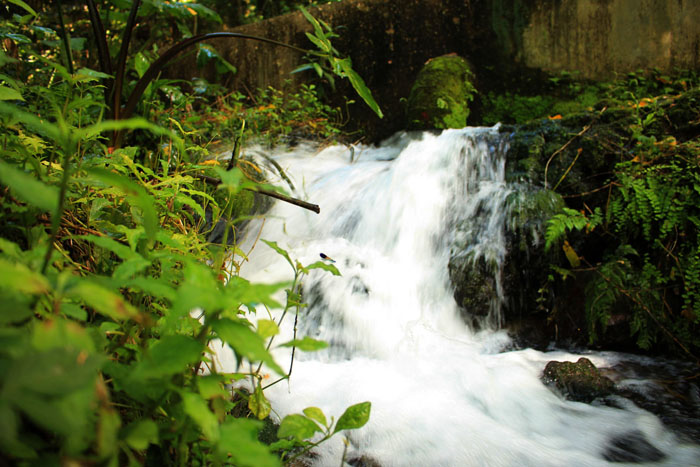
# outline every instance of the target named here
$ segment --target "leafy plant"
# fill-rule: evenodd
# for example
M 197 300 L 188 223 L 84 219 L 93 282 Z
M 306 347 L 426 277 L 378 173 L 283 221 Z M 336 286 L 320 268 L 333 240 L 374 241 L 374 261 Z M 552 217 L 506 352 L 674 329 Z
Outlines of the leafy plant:
M 294 431 L 295 445 L 270 447 L 257 439 L 272 408 L 263 391 L 268 374 L 289 379 L 294 359 L 286 372 L 269 352 L 282 320 L 251 319 L 255 313 L 279 307 L 287 312 L 303 306 L 297 289 L 302 276 L 315 267 L 335 272 L 325 264 L 302 266 L 288 259 L 294 270 L 294 281 L 277 284 L 254 284 L 237 275 L 238 264 L 249 255 L 234 244 L 228 248 L 205 241 L 215 221 L 233 213 L 242 191 L 267 189 L 246 176 L 240 162 L 228 168 L 194 164 L 179 156 L 198 149 L 179 128 L 171 130 L 141 118 L 104 119 L 103 74 L 83 67 L 71 72 L 59 60 L 61 43 L 35 50 L 32 41 L 23 40 L 43 18 L 28 9 L 24 18 L 0 23 L 0 31 L 9 36 L 0 55 L 0 200 L 0 299 L 4 303 L 0 319 L 0 461 L 7 464 L 202 465 L 206 464 L 277 465 L 307 446 Z M 140 158 L 141 147 L 106 148 L 103 134 L 131 130 L 147 132 L 163 142 L 146 165 Z M 239 361 L 238 369 L 219 369 L 211 349 L 214 339 L 229 345 Z M 335 424 L 334 431 L 358 428 L 369 409 L 349 409 Z M 280 344 L 293 348 L 292 353 L 320 349 L 326 344 L 305 337 Z M 287 288 L 287 300 L 281 305 L 276 296 Z M 214 174 L 218 184 L 204 181 Z M 244 383 L 251 389 L 247 394 L 241 388 Z

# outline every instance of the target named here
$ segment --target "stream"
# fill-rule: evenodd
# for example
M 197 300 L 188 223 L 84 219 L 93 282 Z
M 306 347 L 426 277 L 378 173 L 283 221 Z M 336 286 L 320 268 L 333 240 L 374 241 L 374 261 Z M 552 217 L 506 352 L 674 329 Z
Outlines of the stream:
M 316 352 L 296 352 L 291 378 L 266 389 L 276 419 L 314 405 L 336 419 L 350 404 L 372 402 L 370 421 L 362 429 L 345 432 L 348 442 L 344 466 L 584 466 L 642 464 L 682 466 L 700 465 L 700 426 L 697 415 L 700 397 L 676 409 L 660 395 L 657 376 L 644 369 L 666 367 L 664 362 L 612 352 L 584 352 L 598 368 L 608 369 L 617 386 L 639 398 L 618 396 L 590 404 L 568 401 L 544 385 L 539 378 L 550 360 L 576 361 L 581 355 L 555 349 L 546 352 L 515 348 L 506 332 L 500 329 L 500 303 L 508 292 L 500 287 L 498 266 L 505 253 L 506 195 L 519 188 L 504 181 L 504 142 L 497 128 L 470 128 L 433 133 L 399 134 L 380 146 L 335 146 L 323 149 L 305 144 L 272 155 L 295 187 L 280 178 L 279 183 L 294 196 L 320 205 L 320 214 L 277 201 L 264 218 L 249 222 L 241 249 L 252 254 L 242 263 L 241 276 L 253 282 L 290 281 L 294 274 L 285 259 L 256 238 L 275 241 L 304 266 L 320 260 L 321 252 L 333 259 L 341 277 L 316 269 L 304 278 L 304 299 L 309 307 L 299 312 L 298 337 L 308 336 L 328 342 L 329 348 Z M 447 267 L 455 242 L 469 241 L 471 254 L 488 259 L 498 286 L 484 330 L 475 331 L 467 325 L 454 300 Z M 313 466 L 340 465 L 345 447 L 341 434 L 314 449 Z M 293 338 L 294 316 L 283 321 L 279 343 Z M 290 349 L 274 348 L 275 359 L 283 368 L 289 365 Z M 221 350 L 218 357 L 224 370 L 236 367 L 231 354 Z M 652 413 L 654 402 L 659 412 L 677 410 L 680 415 L 666 418 Z M 686 389 L 698 396 L 696 385 Z

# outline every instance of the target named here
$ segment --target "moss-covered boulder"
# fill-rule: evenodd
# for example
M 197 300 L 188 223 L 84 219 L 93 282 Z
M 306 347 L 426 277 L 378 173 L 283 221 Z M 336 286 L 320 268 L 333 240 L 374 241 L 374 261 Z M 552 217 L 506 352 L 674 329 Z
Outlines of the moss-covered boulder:
M 409 95 L 407 108 L 408 128 L 416 130 L 458 128 L 465 128 L 470 111 L 469 105 L 476 93 L 476 89 L 473 84 L 474 76 L 467 61 L 457 55 L 451 54 L 435 58 L 428 61 L 418 75 Z
M 583 402 L 590 402 L 597 397 L 608 395 L 612 392 L 614 384 L 610 379 L 602 375 L 589 359 L 582 357 L 576 362 L 565 362 L 551 361 L 546 365 L 542 377 L 544 383 L 557 389 L 568 399 Z

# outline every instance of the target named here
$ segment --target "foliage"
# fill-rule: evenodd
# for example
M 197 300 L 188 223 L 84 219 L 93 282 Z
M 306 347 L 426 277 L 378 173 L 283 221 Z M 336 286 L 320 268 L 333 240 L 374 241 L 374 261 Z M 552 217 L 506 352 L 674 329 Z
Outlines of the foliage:
M 611 322 L 626 321 L 640 348 L 646 349 L 663 342 L 692 357 L 700 347 L 700 340 L 697 333 L 700 322 L 700 148 L 697 134 L 692 132 L 693 122 L 681 121 L 676 125 L 680 105 L 688 105 L 690 119 L 697 118 L 696 89 L 677 96 L 638 95 L 639 92 L 672 91 L 687 87 L 688 81 L 684 78 L 672 82 L 657 76 L 654 80 L 628 79 L 626 92 L 611 86 L 618 96 L 636 99 L 631 106 L 632 117 L 625 126 L 621 138 L 622 154 L 607 185 L 608 197 L 589 197 L 584 211 L 565 207 L 548 221 L 546 235 L 547 249 L 569 236 L 562 248 L 573 270 L 589 276 L 586 287 L 586 309 L 590 340 L 594 343 Z M 572 257 L 581 262 L 582 270 L 571 261 Z M 576 251 L 586 250 L 587 259 Z M 622 107 L 630 109 L 629 102 L 623 102 Z M 606 246 L 590 249 L 589 244 Z
M 694 87 L 700 85 L 700 77 L 693 70 L 678 70 L 674 73 L 664 73 L 658 69 L 634 71 L 609 82 L 594 82 L 580 79 L 576 74 L 564 71 L 549 78 L 549 87 L 544 91 L 533 94 L 524 90 L 508 91 L 501 93 L 490 92 L 482 97 L 483 113 L 482 124 L 493 125 L 499 122 L 521 124 L 534 120 L 550 117 L 552 118 L 599 109 L 605 106 L 612 106 L 632 105 L 643 97 L 678 94 Z
M 268 446 L 257 439 L 264 420 L 274 413 L 264 391 L 269 375 L 276 374 L 278 382 L 290 377 L 295 351 L 313 351 L 326 345 L 305 336 L 278 345 L 292 348 L 292 359 L 287 371 L 272 356 L 271 349 L 283 319 L 303 306 L 299 291 L 300 281 L 312 268 L 338 272 L 327 264 L 300 265 L 274 243 L 267 243 L 289 261 L 294 273 L 291 283 L 253 284 L 236 274 L 249 252 L 206 242 L 206 236 L 219 218 L 228 224 L 242 190 L 259 190 L 259 184 L 247 177 L 246 165 L 240 162 L 229 170 L 196 161 L 207 151 L 179 124 L 171 129 L 141 118 L 106 119 L 105 75 L 85 67 L 70 72 L 65 59 L 61 65 L 61 41 L 36 45 L 29 37 L 34 34 L 57 38 L 60 34 L 42 25 L 43 17 L 25 8 L 26 14 L 0 24 L 4 40 L 0 58 L 0 199 L 0 299 L 4 305 L 0 318 L 0 420 L 0 460 L 5 464 L 201 465 L 231 463 L 238 465 L 276 465 L 321 442 L 283 418 L 279 445 Z M 369 416 L 369 403 L 350 407 L 322 437 L 363 426 Z M 109 148 L 103 134 L 129 130 L 159 141 L 158 146 Z M 239 366 L 234 369 L 220 368 L 209 344 L 216 338 L 233 348 Z M 150 104 L 164 113 L 178 98 L 159 103 L 154 93 Z M 266 316 L 274 308 L 284 309 L 278 321 Z M 310 409 L 316 420 L 326 419 L 318 409 Z M 221 181 L 216 185 L 205 182 L 205 176 Z
M 226 20 L 227 26 L 249 23 L 277 16 L 295 11 L 300 7 L 313 7 L 328 3 L 337 2 L 342 0 L 233 0 L 200 0 L 202 4 L 208 5 L 213 9 L 222 13 Z

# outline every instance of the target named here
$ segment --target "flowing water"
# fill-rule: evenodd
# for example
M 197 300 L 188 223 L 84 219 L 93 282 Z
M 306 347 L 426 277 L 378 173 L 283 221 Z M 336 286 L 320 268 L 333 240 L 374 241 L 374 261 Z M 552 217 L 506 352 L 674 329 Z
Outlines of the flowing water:
M 291 380 L 271 387 L 266 392 L 279 418 L 315 405 L 336 418 L 351 404 L 372 401 L 371 419 L 363 429 L 348 432 L 347 464 L 354 465 L 410 466 L 606 466 L 610 460 L 661 460 L 662 465 L 700 465 L 700 450 L 667 429 L 660 419 L 620 396 L 616 407 L 567 401 L 543 385 L 539 379 L 546 362 L 553 360 L 576 361 L 580 356 L 560 351 L 510 350 L 507 334 L 497 330 L 475 332 L 466 325 L 453 298 L 447 267 L 453 244 L 468 242 L 470 253 L 498 266 L 504 256 L 505 195 L 517 188 L 504 183 L 503 144 L 495 127 L 446 131 L 441 134 L 402 134 L 380 147 L 332 147 L 319 151 L 306 145 L 275 156 L 295 186 L 295 195 L 321 205 L 320 215 L 282 202 L 275 204 L 264 220 L 249 223 L 244 252 L 259 236 L 276 242 L 304 265 L 317 261 L 321 252 L 334 259 L 342 277 L 317 269 L 304 279 L 304 297 L 309 307 L 299 315 L 299 334 L 327 341 L 330 348 L 316 353 L 296 353 Z M 259 241 L 240 274 L 253 282 L 290 281 L 293 273 L 287 261 Z M 340 465 L 344 447 L 342 436 L 336 436 L 315 451 L 314 465 Z M 614 353 L 587 354 L 598 367 L 612 367 L 625 357 Z M 274 352 L 277 363 L 288 366 L 290 349 L 278 348 Z M 292 337 L 293 318 L 286 318 L 279 343 Z M 495 297 L 490 314 L 492 324 L 499 324 L 499 298 Z M 224 351 L 220 357 L 224 366 L 233 364 Z M 498 282 L 499 268 L 492 268 Z M 632 455 L 624 454 L 630 443 Z

